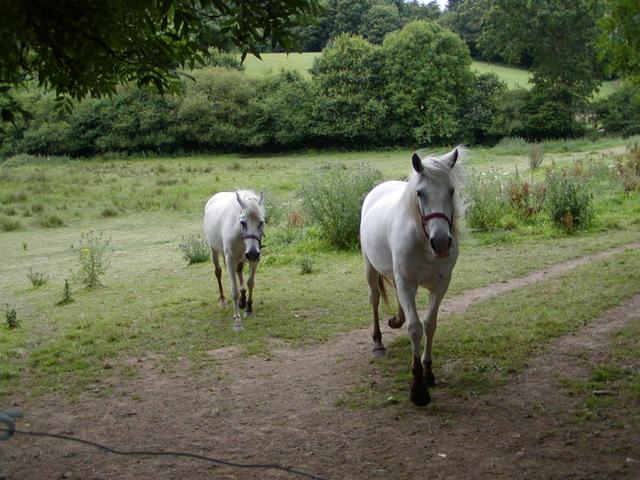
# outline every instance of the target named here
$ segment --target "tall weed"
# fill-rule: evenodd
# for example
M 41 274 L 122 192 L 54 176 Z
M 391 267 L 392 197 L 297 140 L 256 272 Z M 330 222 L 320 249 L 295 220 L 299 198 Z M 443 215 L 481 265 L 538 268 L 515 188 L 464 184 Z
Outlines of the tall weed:
M 487 172 L 483 172 L 479 174 L 469 176 L 465 190 L 465 194 L 470 204 L 466 212 L 466 217 L 467 223 L 471 228 L 485 230 L 491 230 L 501 228 L 503 216 L 509 209 L 509 204 L 504 191 L 505 190 L 501 180 L 500 175 L 494 168 Z
M 358 242 L 361 206 L 365 196 L 376 184 L 382 177 L 380 172 L 364 164 L 358 164 L 353 167 L 348 167 L 343 164 L 333 163 L 317 167 L 302 185 L 300 193 L 303 207 L 309 219 L 320 227 L 322 235 L 332 246 L 341 249 L 347 249 L 354 248 Z
M 568 232 L 586 228 L 592 223 L 594 216 L 591 189 L 587 181 L 564 170 L 548 170 L 547 175 L 547 186 L 546 205 L 551 219 L 555 225 Z

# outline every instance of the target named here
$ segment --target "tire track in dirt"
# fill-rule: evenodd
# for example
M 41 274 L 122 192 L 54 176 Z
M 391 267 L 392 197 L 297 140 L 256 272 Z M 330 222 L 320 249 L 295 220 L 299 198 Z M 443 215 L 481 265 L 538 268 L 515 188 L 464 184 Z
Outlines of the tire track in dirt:
M 536 478 L 594 478 L 625 474 L 624 454 L 613 451 L 604 455 L 598 441 L 616 445 L 640 438 L 613 439 L 575 433 L 564 422 L 572 405 L 557 383 L 555 373 L 582 375 L 585 365 L 573 354 L 586 345 L 590 352 L 601 352 L 607 341 L 605 334 L 620 327 L 640 311 L 640 295 L 574 334 L 556 340 L 545 355 L 531 359 L 530 367 L 505 386 L 472 401 L 455 398 L 444 390 L 434 391 L 434 406 L 423 409 L 410 407 L 399 417 L 390 409 L 357 412 L 334 406 L 339 394 L 361 382 L 361 373 L 369 363 L 371 343 L 368 330 L 355 330 L 326 343 L 306 348 L 277 350 L 272 359 L 240 358 L 232 350 L 211 353 L 221 359 L 222 379 L 199 374 L 191 378 L 188 368 L 169 375 L 143 362 L 144 373 L 138 379 L 111 381 L 111 396 L 71 403 L 54 396 L 31 402 L 17 399 L 14 407 L 23 409 L 28 417 L 19 425 L 25 429 L 65 432 L 120 448 L 179 450 L 244 462 L 281 463 L 330 478 L 404 478 L 421 475 L 437 478 L 519 477 Z M 134 459 L 109 455 L 77 445 L 15 437 L 0 450 L 0 478 L 17 479 L 62 478 L 66 479 L 203 478 L 296 478 L 275 470 L 249 471 L 210 466 L 196 461 L 165 458 Z M 552 266 L 503 284 L 494 284 L 451 299 L 444 305 L 449 312 L 459 312 L 477 302 L 521 286 L 555 276 L 582 264 L 632 248 L 640 248 L 640 242 Z

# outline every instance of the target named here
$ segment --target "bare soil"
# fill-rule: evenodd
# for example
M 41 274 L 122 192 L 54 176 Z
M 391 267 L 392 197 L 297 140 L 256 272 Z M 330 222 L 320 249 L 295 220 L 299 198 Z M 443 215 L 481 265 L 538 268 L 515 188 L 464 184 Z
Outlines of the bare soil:
M 433 404 L 425 408 L 409 407 L 400 414 L 393 408 L 353 411 L 335 404 L 338 397 L 358 383 L 363 370 L 370 369 L 370 332 L 356 330 L 325 344 L 299 349 L 278 348 L 270 359 L 240 356 L 237 348 L 211 351 L 212 359 L 220 363 L 224 376 L 190 376 L 187 365 L 183 372 L 168 374 L 156 368 L 153 359 L 140 361 L 144 373 L 134 380 L 112 379 L 113 393 L 106 398 L 89 398 L 72 403 L 56 395 L 32 400 L 14 397 L 11 407 L 22 410 L 26 417 L 17 423 L 19 429 L 77 436 L 124 450 L 166 450 L 192 453 L 242 463 L 277 463 L 326 478 L 399 479 L 420 476 L 431 478 L 640 478 L 640 433 L 630 428 L 604 430 L 599 424 L 575 424 L 569 417 L 577 402 L 558 383 L 560 376 L 583 378 L 594 364 L 606 358 L 610 335 L 632 319 L 640 318 L 640 294 L 624 305 L 615 308 L 575 334 L 558 339 L 545 354 L 531 359 L 527 369 L 501 388 L 475 399 L 462 399 L 437 388 L 432 390 Z M 17 435 L 9 441 L 0 443 L 0 479 L 171 479 L 304 478 L 274 469 L 242 469 L 215 465 L 200 460 L 162 456 L 120 456 L 71 442 Z M 472 291 L 443 304 L 443 313 L 466 309 L 472 303 L 556 274 L 619 249 L 561 264 L 512 281 Z M 385 339 L 398 334 L 386 329 Z

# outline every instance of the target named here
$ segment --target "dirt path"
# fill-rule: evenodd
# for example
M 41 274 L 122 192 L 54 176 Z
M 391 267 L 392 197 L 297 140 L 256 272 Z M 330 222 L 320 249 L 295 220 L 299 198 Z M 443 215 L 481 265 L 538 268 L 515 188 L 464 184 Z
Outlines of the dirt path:
M 236 357 L 234 348 L 211 353 L 223 360 L 223 379 L 188 376 L 188 371 L 170 376 L 148 366 L 138 380 L 114 383 L 112 396 L 70 404 L 56 397 L 25 401 L 17 398 L 15 407 L 23 410 L 28 417 L 18 423 L 22 429 L 66 433 L 124 449 L 136 449 L 184 451 L 241 462 L 278 463 L 330 478 L 407 478 L 419 475 L 431 478 L 600 478 L 640 474 L 639 464 L 626 458 L 640 460 L 640 433 L 631 431 L 610 433 L 579 430 L 567 422 L 573 403 L 558 384 L 557 372 L 565 376 L 584 375 L 589 364 L 601 358 L 609 334 L 640 314 L 640 295 L 608 313 L 574 335 L 561 338 L 543 355 L 531 360 L 529 368 L 504 387 L 472 401 L 453 397 L 444 390 L 433 391 L 436 408 L 410 408 L 399 417 L 390 409 L 355 411 L 334 405 L 339 395 L 360 382 L 360 374 L 368 365 L 371 345 L 368 331 L 353 331 L 329 343 L 303 349 L 277 351 L 272 360 Z M 126 457 L 111 455 L 76 444 L 17 436 L 9 442 L 0 443 L 0 479 L 38 479 L 298 478 L 289 474 L 272 470 L 242 470 L 215 466 L 195 460 L 162 457 Z M 640 248 L 640 243 L 565 263 L 509 282 L 469 292 L 446 303 L 447 311 L 460 311 L 479 300 L 561 273 L 585 262 L 629 248 Z

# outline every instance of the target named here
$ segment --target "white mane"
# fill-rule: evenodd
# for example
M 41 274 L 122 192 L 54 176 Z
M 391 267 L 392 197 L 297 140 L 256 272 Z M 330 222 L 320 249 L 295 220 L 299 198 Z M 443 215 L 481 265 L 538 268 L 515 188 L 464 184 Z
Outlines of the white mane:
M 265 215 L 265 211 L 263 205 L 260 205 L 259 199 L 258 195 L 251 191 L 247 190 L 238 190 L 237 192 L 245 203 L 247 208 L 245 209 L 248 214 L 257 218 L 264 219 Z

